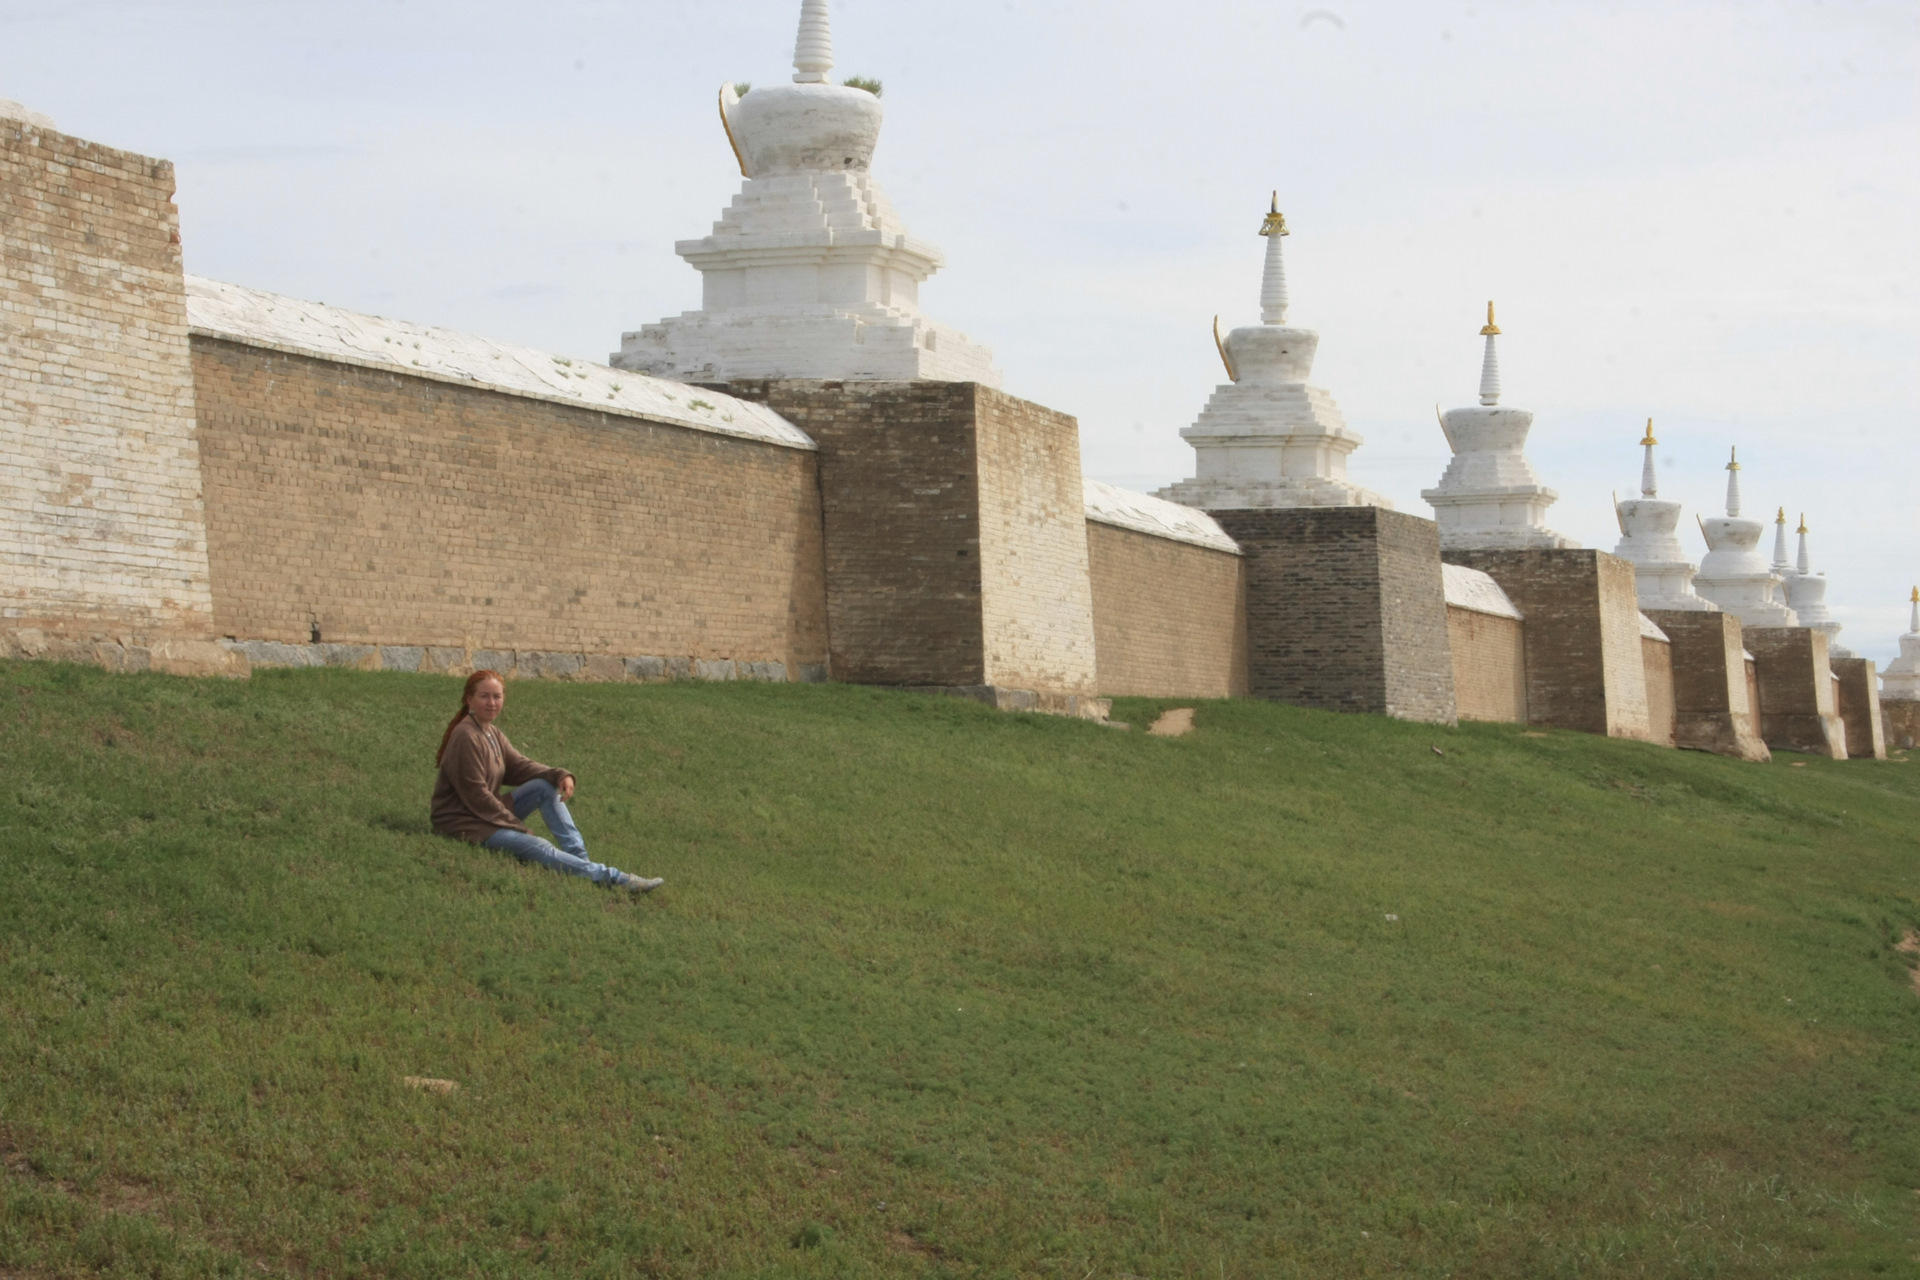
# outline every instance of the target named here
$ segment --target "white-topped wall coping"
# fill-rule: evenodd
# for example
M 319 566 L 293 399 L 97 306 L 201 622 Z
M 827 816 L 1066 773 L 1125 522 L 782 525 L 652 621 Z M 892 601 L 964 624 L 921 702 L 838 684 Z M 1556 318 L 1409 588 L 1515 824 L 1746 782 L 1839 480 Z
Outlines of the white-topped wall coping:
M 1197 509 L 1095 480 L 1083 478 L 1085 513 L 1087 520 L 1237 555 L 1242 553 L 1237 543 L 1206 513 Z
M 51 117 L 36 111 L 15 100 L 0 98 L 0 121 L 12 121 L 29 127 L 53 131 L 57 131 L 57 125 Z
M 1442 570 L 1446 606 L 1522 621 L 1524 617 L 1504 591 L 1491 576 L 1481 571 L 1461 566 L 1443 563 Z
M 1671 644 L 1670 637 L 1649 617 L 1644 612 L 1639 615 L 1639 626 L 1640 634 L 1643 639 L 1650 639 Z
M 817 449 L 810 437 L 766 406 L 683 384 L 468 334 L 365 314 L 189 275 L 185 278 L 190 333 L 260 348 L 471 387 L 802 450 Z

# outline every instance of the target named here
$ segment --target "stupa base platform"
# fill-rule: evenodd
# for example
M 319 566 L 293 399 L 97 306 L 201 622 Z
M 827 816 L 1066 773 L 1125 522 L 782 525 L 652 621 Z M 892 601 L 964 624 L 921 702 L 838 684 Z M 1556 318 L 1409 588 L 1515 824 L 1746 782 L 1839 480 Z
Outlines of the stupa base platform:
M 608 359 L 613 367 L 691 384 L 803 378 L 812 380 L 973 382 L 998 389 L 1002 379 L 989 351 L 957 331 L 917 316 L 900 314 L 880 308 L 844 309 L 824 307 L 800 313 L 789 307 L 776 313 L 732 312 L 719 315 L 689 314 L 624 334 L 621 349 Z
M 1204 511 L 1373 507 L 1391 511 L 1395 505 L 1384 496 L 1339 479 L 1316 478 L 1249 481 L 1186 479 L 1157 492 L 1155 496 Z
M 1579 545 L 1572 540 L 1547 529 L 1535 527 L 1506 530 L 1477 529 L 1450 531 L 1442 524 L 1440 532 L 1440 542 L 1443 555 L 1459 551 L 1521 551 L 1574 549 Z

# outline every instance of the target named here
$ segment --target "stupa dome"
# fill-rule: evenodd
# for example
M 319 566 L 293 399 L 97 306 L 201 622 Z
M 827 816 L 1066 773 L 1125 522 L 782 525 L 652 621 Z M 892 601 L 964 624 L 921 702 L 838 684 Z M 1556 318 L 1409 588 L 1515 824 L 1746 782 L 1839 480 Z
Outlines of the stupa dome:
M 870 170 L 884 115 L 880 99 L 864 89 L 820 83 L 804 83 L 755 87 L 742 99 L 730 84 L 721 90 L 723 119 L 747 178 L 834 171 L 866 172 Z
M 1294 327 L 1261 325 L 1236 328 L 1223 340 L 1222 345 L 1239 383 L 1250 386 L 1303 384 L 1310 375 L 1317 351 L 1319 336 L 1316 331 Z

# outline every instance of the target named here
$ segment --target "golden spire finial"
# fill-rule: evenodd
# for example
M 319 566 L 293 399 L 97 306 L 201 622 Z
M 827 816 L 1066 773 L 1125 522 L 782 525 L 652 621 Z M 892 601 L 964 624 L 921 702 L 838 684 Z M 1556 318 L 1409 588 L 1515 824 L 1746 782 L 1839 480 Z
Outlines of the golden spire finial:
M 1784 508 L 1782 505 L 1777 511 L 1776 524 L 1785 524 Z
M 1494 302 L 1489 300 L 1487 310 L 1487 323 L 1480 331 L 1480 335 L 1487 336 L 1498 335 L 1501 331 L 1495 322 L 1494 309 Z
M 1658 443 L 1653 434 L 1653 420 L 1650 416 L 1647 423 L 1644 439 L 1639 443 L 1643 446 L 1656 446 Z
M 1809 531 L 1804 512 L 1800 516 L 1800 522 L 1796 532 L 1801 535 L 1806 535 Z
M 1913 603 L 1920 604 L 1920 586 L 1914 586 L 1911 601 Z
M 1283 236 L 1289 235 L 1284 216 L 1277 208 L 1277 189 L 1273 194 L 1269 212 L 1265 217 L 1259 233 L 1263 237 L 1276 235 Z
M 1730 448 L 1730 461 L 1726 469 L 1732 471 L 1736 471 L 1741 469 L 1740 465 L 1737 461 L 1737 446 Z

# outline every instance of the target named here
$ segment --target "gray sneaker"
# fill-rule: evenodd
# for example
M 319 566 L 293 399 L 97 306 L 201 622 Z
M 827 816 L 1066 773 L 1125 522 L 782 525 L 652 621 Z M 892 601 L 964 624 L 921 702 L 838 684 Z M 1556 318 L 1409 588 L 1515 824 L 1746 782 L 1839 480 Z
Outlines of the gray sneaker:
M 652 892 L 664 883 L 664 878 L 645 878 L 622 872 L 620 880 L 615 885 L 637 895 Z

